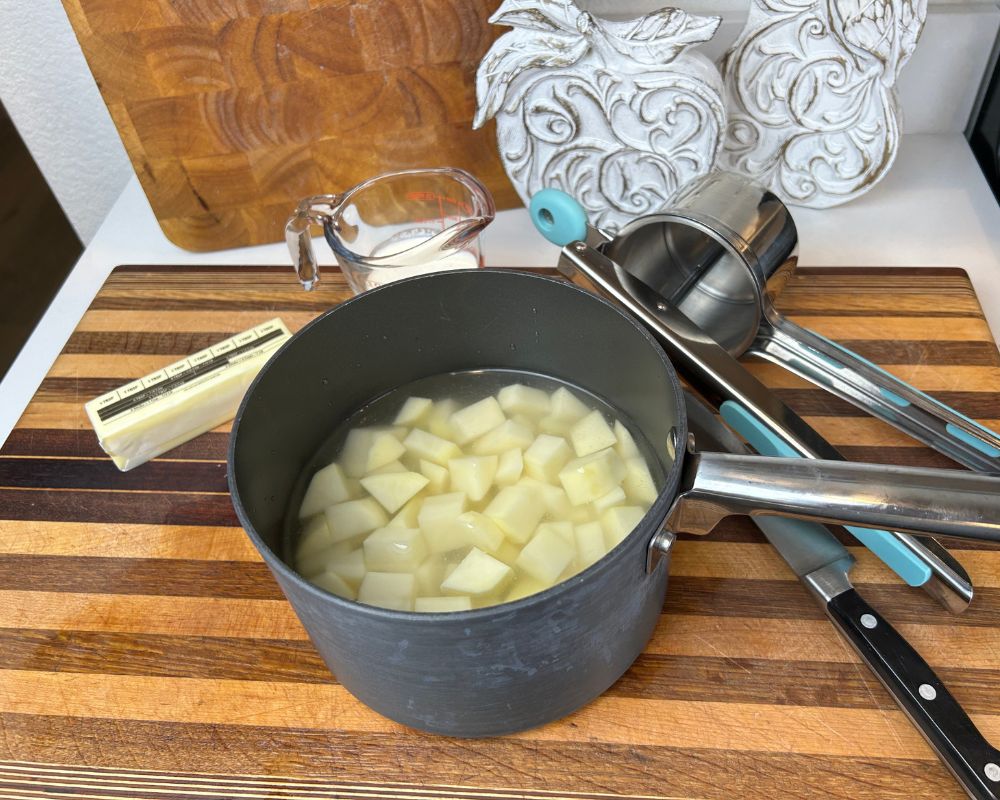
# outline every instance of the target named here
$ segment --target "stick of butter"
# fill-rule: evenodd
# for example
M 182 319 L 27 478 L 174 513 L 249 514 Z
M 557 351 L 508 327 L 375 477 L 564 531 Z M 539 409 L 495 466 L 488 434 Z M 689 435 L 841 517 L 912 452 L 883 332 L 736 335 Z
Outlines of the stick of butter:
M 233 418 L 250 383 L 267 360 L 292 335 L 281 319 L 276 318 L 85 403 L 85 410 L 97 434 L 100 445 L 120 470 L 127 471 Z

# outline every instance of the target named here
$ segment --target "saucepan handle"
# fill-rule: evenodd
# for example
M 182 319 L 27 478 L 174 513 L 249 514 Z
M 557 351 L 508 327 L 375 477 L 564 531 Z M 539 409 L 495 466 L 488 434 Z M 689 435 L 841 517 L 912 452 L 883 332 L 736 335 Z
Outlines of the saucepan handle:
M 666 520 L 670 530 L 701 534 L 709 533 L 724 517 L 734 514 L 773 515 L 956 538 L 1000 542 L 1000 478 L 957 470 L 913 468 L 845 462 L 711 453 L 688 453 L 680 492 Z
M 848 401 L 971 469 L 987 473 L 1000 474 L 1000 436 L 844 347 L 777 314 L 769 315 L 770 326 L 764 326 L 747 352 L 772 361 Z

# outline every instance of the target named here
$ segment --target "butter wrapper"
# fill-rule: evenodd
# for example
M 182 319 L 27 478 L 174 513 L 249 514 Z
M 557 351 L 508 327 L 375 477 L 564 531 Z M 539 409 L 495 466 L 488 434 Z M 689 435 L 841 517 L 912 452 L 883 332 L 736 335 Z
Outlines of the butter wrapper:
M 281 319 L 275 318 L 85 403 L 85 409 L 101 446 L 120 470 L 127 471 L 233 418 L 250 383 L 269 358 L 292 335 Z

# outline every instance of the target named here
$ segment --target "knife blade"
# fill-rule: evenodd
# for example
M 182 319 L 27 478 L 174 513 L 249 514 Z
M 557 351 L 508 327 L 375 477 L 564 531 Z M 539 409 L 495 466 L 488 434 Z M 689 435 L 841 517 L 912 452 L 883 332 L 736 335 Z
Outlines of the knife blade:
M 853 587 L 848 575 L 855 559 L 825 526 L 800 520 L 776 517 L 753 517 L 753 521 L 827 614 L 828 618 L 876 676 L 971 798 L 978 800 L 1000 799 L 1000 751 L 989 743 L 922 657 Z M 698 399 L 685 390 L 689 427 L 700 449 L 743 454 L 753 452 Z

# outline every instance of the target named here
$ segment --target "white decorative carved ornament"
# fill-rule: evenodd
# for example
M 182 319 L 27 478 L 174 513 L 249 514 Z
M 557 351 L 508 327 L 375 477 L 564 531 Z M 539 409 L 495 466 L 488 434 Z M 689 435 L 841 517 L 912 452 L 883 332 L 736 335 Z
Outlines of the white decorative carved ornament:
M 700 17 L 667 7 L 638 19 L 621 22 L 600 19 L 580 10 L 569 0 L 505 0 L 489 21 L 514 28 L 496 41 L 480 63 L 477 74 L 478 107 L 473 126 L 479 128 L 490 118 L 496 116 L 499 152 L 508 175 L 525 204 L 541 188 L 557 188 L 573 196 L 586 208 L 592 224 L 613 232 L 634 217 L 660 209 L 687 181 L 711 170 L 721 144 L 725 122 L 721 78 L 715 66 L 701 54 L 685 51 L 689 46 L 712 38 L 721 20 L 717 17 Z

